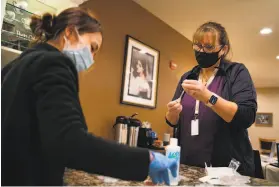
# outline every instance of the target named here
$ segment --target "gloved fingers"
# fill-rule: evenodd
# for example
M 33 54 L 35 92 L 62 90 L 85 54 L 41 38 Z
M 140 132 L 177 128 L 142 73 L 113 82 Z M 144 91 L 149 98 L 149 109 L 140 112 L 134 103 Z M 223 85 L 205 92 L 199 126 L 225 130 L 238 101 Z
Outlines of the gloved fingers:
M 161 184 L 165 181 L 164 180 L 163 172 L 159 172 L 158 177 L 159 175 L 158 180 L 159 184 Z
M 168 169 L 164 169 L 166 170 L 162 171 L 163 179 L 165 183 L 165 184 L 170 185 L 170 181 L 168 173 Z
M 172 161 L 172 162 L 169 167 L 170 170 L 173 177 L 177 177 L 178 173 L 177 175 L 177 168 L 178 166 L 176 161 Z
M 158 178 L 159 178 L 158 174 L 152 173 L 149 174 L 149 175 L 151 179 L 153 184 L 158 184 L 159 183 Z

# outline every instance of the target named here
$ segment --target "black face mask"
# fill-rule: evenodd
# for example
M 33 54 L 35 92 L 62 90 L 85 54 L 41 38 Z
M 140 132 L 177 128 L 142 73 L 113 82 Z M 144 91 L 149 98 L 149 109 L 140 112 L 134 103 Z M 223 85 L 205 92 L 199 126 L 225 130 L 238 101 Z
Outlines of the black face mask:
M 198 63 L 201 68 L 208 68 L 212 66 L 217 63 L 217 61 L 222 57 L 218 57 L 219 53 L 222 49 L 222 47 L 219 51 L 211 53 L 200 52 L 195 50 L 195 56 Z

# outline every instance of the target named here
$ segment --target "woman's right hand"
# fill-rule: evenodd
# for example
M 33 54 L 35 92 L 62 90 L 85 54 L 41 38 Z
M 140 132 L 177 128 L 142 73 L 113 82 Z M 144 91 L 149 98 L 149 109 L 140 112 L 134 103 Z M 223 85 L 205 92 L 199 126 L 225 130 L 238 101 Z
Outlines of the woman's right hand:
M 178 123 L 179 117 L 180 114 L 183 108 L 180 102 L 180 97 L 179 99 L 172 101 L 167 104 L 168 111 L 166 115 L 166 119 L 173 125 L 176 125 Z
M 167 107 L 169 115 L 179 115 L 183 108 L 180 102 L 180 97 L 179 99 L 172 101 L 167 104 Z
M 178 173 L 177 172 L 177 167 L 179 167 L 176 159 L 172 158 L 168 158 L 164 155 L 160 153 L 150 152 L 150 160 L 149 171 L 149 175 L 152 180 L 153 183 L 156 184 L 160 184 L 165 183 L 166 185 L 170 185 L 170 180 L 168 172 L 170 171 L 172 176 L 175 177 L 177 177 Z

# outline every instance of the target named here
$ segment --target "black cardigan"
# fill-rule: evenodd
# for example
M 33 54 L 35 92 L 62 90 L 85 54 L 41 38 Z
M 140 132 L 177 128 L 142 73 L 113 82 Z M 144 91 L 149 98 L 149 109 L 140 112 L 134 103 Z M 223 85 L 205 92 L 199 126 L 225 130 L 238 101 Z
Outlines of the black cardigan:
M 225 99 L 234 102 L 238 105 L 238 109 L 233 119 L 230 123 L 226 123 L 223 119 L 221 122 L 222 124 L 215 138 L 212 158 L 211 159 L 212 166 L 227 166 L 232 158 L 234 158 L 241 162 L 241 164 L 238 171 L 242 174 L 252 176 L 254 175 L 254 165 L 253 152 L 248 135 L 247 129 L 254 123 L 257 109 L 257 98 L 254 85 L 250 75 L 247 69 L 243 64 L 225 61 L 221 61 L 219 68 L 218 75 L 224 76 L 225 80 L 223 84 L 221 96 Z M 183 90 L 181 84 L 186 79 L 192 79 L 197 80 L 200 69 L 197 65 L 190 71 L 184 74 L 181 78 L 176 89 L 173 99 L 174 100 L 179 98 Z M 180 133 L 179 123 L 176 125 L 172 125 L 167 119 L 166 121 L 175 131 L 174 135 L 179 139 Z
M 149 154 L 148 150 L 119 145 L 114 142 L 105 140 L 88 133 L 85 120 L 80 103 L 78 93 L 78 75 L 75 67 L 72 61 L 55 48 L 47 44 L 40 44 L 24 52 L 15 60 L 5 67 L 2 71 L 2 122 L 1 126 L 2 150 L 2 185 L 11 185 L 15 186 L 20 185 L 63 185 L 63 176 L 65 167 L 81 170 L 92 173 L 109 176 L 126 180 L 134 180 L 141 181 L 145 180 L 148 174 L 149 162 Z

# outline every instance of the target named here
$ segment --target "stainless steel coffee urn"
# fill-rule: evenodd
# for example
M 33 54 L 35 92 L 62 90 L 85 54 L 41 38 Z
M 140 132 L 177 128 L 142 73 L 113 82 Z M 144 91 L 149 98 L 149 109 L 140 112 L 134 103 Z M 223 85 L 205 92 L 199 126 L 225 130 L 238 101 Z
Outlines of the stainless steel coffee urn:
M 141 125 L 141 121 L 137 119 L 132 118 L 138 114 L 136 113 L 129 117 L 123 116 L 118 116 L 114 125 L 115 135 L 115 141 L 121 144 L 126 144 L 132 147 L 137 147 L 138 141 L 139 128 Z
M 128 125 L 129 121 L 127 117 L 123 116 L 118 116 L 116 119 L 116 121 L 113 127 L 114 127 L 115 133 L 115 138 L 114 136 L 115 141 L 121 144 L 127 144 L 128 130 Z
M 138 119 L 129 119 L 130 123 L 128 125 L 128 145 L 132 147 L 137 147 L 138 141 L 139 127 L 140 129 L 141 123 Z

